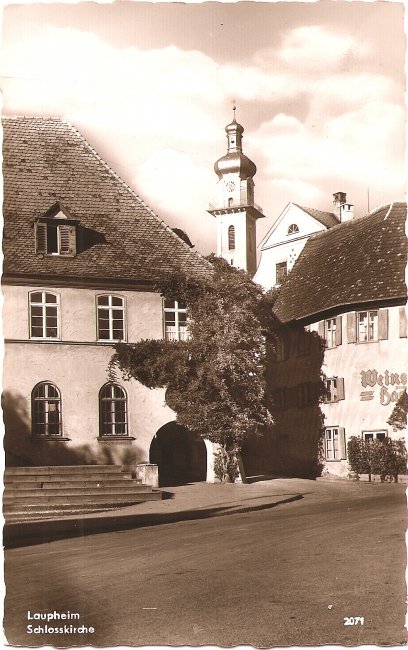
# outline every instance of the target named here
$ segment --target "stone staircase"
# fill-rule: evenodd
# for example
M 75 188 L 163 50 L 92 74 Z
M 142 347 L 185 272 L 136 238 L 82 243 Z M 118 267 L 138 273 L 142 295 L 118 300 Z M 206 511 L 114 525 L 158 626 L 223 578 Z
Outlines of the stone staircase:
M 121 466 L 111 465 L 87 465 L 85 466 L 58 466 L 6 468 L 4 476 L 3 513 L 6 523 L 58 517 L 77 514 L 106 511 L 149 500 L 161 500 L 162 492 L 133 478 L 130 472 L 122 471 Z

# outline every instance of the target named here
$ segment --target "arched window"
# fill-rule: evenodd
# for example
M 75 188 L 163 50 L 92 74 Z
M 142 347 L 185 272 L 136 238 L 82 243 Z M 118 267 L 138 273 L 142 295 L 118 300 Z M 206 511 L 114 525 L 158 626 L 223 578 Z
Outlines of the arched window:
M 100 421 L 100 436 L 128 436 L 127 406 L 127 395 L 123 388 L 116 384 L 109 383 L 101 388 L 99 399 Z
M 291 224 L 288 229 L 287 235 L 290 235 L 299 233 L 299 227 L 295 224 Z
M 235 228 L 232 224 L 228 229 L 228 246 L 229 250 L 235 250 Z
M 43 291 L 36 291 L 29 294 L 30 332 L 30 338 L 41 339 L 59 339 L 59 295 Z
M 97 297 L 97 338 L 101 341 L 114 341 L 125 340 L 124 331 L 125 309 L 124 298 L 112 295 L 102 295 Z
M 32 430 L 34 436 L 60 436 L 62 432 L 61 411 L 61 397 L 59 389 L 53 383 L 41 382 L 35 386 L 32 392 Z

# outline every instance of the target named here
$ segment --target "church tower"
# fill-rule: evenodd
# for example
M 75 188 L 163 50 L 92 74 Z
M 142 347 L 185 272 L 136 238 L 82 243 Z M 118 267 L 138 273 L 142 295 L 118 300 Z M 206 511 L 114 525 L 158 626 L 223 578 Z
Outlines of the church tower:
M 260 207 L 254 203 L 254 183 L 253 178 L 256 173 L 256 166 L 242 151 L 242 140 L 244 129 L 235 119 L 235 106 L 233 122 L 228 124 L 225 129 L 227 136 L 228 147 L 227 154 L 219 159 L 214 165 L 214 169 L 218 177 L 217 190 L 215 206 L 210 204 L 209 212 L 217 219 L 217 255 L 224 258 L 232 265 L 238 268 L 246 270 L 250 275 L 254 275 L 257 267 L 256 254 L 256 220 L 264 216 Z

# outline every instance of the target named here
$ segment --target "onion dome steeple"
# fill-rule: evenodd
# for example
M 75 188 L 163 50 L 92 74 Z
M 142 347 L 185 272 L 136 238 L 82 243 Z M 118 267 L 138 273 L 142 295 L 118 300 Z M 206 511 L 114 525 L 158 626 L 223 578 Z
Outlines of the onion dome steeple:
M 244 129 L 235 119 L 235 105 L 233 121 L 225 127 L 228 145 L 227 153 L 215 163 L 214 169 L 218 177 L 216 192 L 215 203 L 209 205 L 209 212 L 217 219 L 217 255 L 224 258 L 232 265 L 238 268 L 247 270 L 253 276 L 256 270 L 256 220 L 264 216 L 261 208 L 254 203 L 254 177 L 256 173 L 256 166 L 242 151 L 242 140 Z
M 240 124 L 236 122 L 235 115 L 236 108 L 234 105 L 234 117 L 232 122 L 225 127 L 226 135 L 227 133 L 228 149 L 227 154 L 221 158 L 215 163 L 214 168 L 215 172 L 220 179 L 226 174 L 233 173 L 237 173 L 241 179 L 245 179 L 252 178 L 256 173 L 256 166 L 249 158 L 242 153 L 242 140 L 244 129 Z

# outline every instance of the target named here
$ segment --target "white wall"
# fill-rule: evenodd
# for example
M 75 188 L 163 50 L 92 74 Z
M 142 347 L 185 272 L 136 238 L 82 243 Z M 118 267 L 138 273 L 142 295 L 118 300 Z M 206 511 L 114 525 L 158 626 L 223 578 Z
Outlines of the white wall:
M 3 375 L 3 391 L 11 408 L 16 407 L 23 421 L 30 427 L 32 389 L 39 382 L 49 380 L 61 390 L 63 434 L 71 441 L 52 444 L 66 445 L 68 449 L 82 454 L 84 445 L 89 446 L 89 453 L 97 459 L 101 449 L 99 438 L 99 390 L 108 381 L 107 366 L 114 351 L 112 344 L 96 342 L 96 295 L 103 293 L 112 293 L 125 297 L 127 309 L 126 320 L 129 342 L 147 338 L 163 338 L 162 298 L 154 292 L 104 291 L 86 289 L 4 286 L 4 294 L 4 319 L 5 351 Z M 118 382 L 128 393 L 129 436 L 136 439 L 130 443 L 138 461 L 148 461 L 150 444 L 157 430 L 166 423 L 175 419 L 175 414 L 165 405 L 164 390 L 150 390 L 134 380 L 126 382 L 118 374 Z M 50 290 L 60 295 L 61 315 L 61 341 L 44 340 L 40 341 L 29 340 L 29 320 L 28 297 L 29 290 Z M 129 452 L 129 443 L 120 444 L 113 440 L 110 449 L 117 463 L 124 454 Z
M 345 390 L 345 399 L 335 403 L 322 404 L 326 427 L 345 427 L 346 442 L 353 435 L 361 437 L 363 431 L 386 431 L 387 435 L 395 439 L 403 437 L 404 432 L 393 430 L 387 423 L 399 396 L 407 384 L 407 339 L 399 336 L 400 307 L 389 307 L 388 312 L 388 339 L 374 342 L 362 343 L 347 343 L 347 313 L 342 314 L 342 344 L 334 348 L 325 350 L 323 371 L 327 378 L 337 377 L 344 378 Z M 347 475 L 347 461 L 327 461 L 326 466 L 330 473 Z M 378 380 L 374 387 L 364 385 L 364 372 L 377 370 Z M 311 330 L 318 331 L 318 323 L 311 324 Z M 372 391 L 372 400 L 367 398 Z
M 308 239 L 311 234 L 326 230 L 325 227 L 296 205 L 289 204 L 282 213 L 261 244 L 261 258 L 258 268 L 254 277 L 254 281 L 262 286 L 266 289 L 273 287 L 276 283 L 276 264 L 282 262 L 287 261 L 288 271 L 292 269 L 295 262 L 299 256 Z M 296 224 L 299 229 L 299 233 L 291 235 L 287 235 L 290 224 Z

